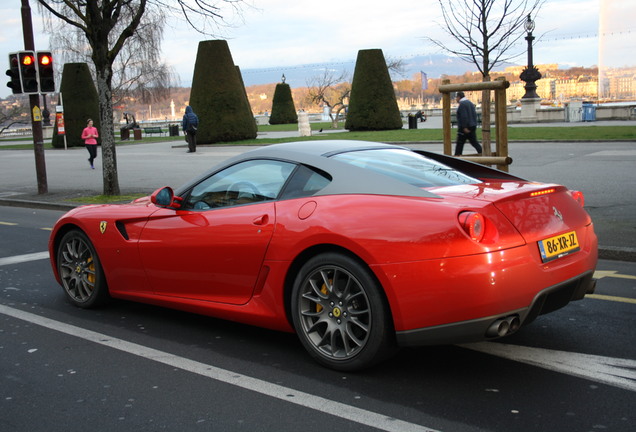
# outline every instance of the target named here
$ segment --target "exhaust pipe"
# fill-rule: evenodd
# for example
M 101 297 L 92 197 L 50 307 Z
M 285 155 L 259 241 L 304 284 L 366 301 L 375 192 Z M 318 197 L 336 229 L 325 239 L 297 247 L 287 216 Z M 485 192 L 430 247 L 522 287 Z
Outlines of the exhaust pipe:
M 520 320 L 518 316 L 514 315 L 515 316 L 510 316 L 505 319 L 509 323 L 509 327 L 508 334 L 511 334 L 517 331 L 520 327 Z
M 490 325 L 486 333 L 486 337 L 500 337 L 504 336 L 508 333 L 510 326 L 509 322 L 505 319 L 498 319 Z
M 520 327 L 520 319 L 518 315 L 512 315 L 507 317 L 498 319 L 493 322 L 489 327 L 486 333 L 486 337 L 490 338 L 501 337 L 511 334 L 517 331 Z

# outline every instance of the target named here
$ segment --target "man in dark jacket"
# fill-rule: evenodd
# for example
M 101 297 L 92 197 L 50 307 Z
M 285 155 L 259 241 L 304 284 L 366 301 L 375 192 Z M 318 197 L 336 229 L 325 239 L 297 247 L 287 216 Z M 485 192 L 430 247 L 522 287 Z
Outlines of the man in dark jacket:
M 182 123 L 182 128 L 186 136 L 186 140 L 188 143 L 188 153 L 196 152 L 196 134 L 199 122 L 198 116 L 193 112 L 192 106 L 186 106 L 185 112 Z
M 459 104 L 457 110 L 457 122 L 458 132 L 455 152 L 455 156 L 461 156 L 463 152 L 463 147 L 467 139 L 480 155 L 482 152 L 482 148 L 478 141 L 476 136 L 477 118 L 476 110 L 474 104 L 466 98 L 464 93 L 460 91 L 456 93 L 456 100 Z

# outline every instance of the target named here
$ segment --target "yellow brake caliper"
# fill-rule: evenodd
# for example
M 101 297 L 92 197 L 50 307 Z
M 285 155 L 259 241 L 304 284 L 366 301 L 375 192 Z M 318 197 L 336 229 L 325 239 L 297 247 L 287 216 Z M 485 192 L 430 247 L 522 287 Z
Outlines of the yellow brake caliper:
M 327 285 L 325 284 L 323 284 L 320 291 L 324 294 L 327 295 L 328 291 Z M 323 308 L 322 305 L 318 304 L 316 304 L 316 311 L 317 313 L 321 312 Z M 332 280 L 329 280 L 329 283 L 332 283 Z
M 88 268 L 91 272 L 87 277 L 88 282 L 94 285 L 95 283 L 95 266 L 93 258 L 92 257 L 88 259 L 88 264 L 89 262 Z

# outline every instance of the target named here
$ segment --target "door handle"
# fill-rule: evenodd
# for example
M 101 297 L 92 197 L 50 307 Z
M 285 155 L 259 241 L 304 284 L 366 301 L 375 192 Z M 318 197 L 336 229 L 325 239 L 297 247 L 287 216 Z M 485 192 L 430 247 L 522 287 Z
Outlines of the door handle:
M 253 220 L 253 224 L 256 225 L 264 225 L 268 223 L 269 216 L 266 214 L 261 216 L 254 218 Z

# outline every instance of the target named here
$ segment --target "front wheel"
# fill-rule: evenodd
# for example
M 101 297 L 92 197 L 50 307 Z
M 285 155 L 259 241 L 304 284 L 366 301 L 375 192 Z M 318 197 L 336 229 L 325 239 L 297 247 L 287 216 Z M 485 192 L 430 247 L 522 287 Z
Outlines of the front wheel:
M 59 243 L 57 250 L 57 267 L 67 298 L 75 305 L 82 308 L 88 308 L 98 306 L 104 303 L 110 298 L 103 270 L 94 247 L 88 237 L 81 230 L 72 230 L 65 234 Z
M 356 260 L 346 255 L 335 253 L 325 253 L 310 259 L 301 269 L 295 281 L 292 296 L 292 315 L 294 326 L 304 347 L 318 362 L 333 369 L 344 371 L 353 371 L 368 367 L 388 357 L 394 350 L 394 334 L 389 309 L 380 286 L 368 268 Z

